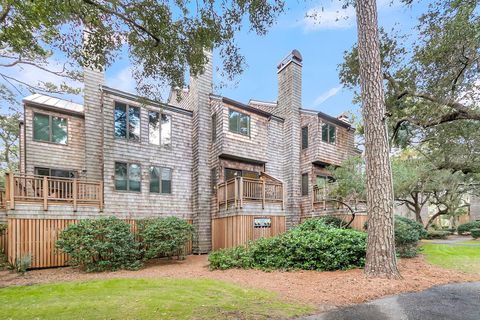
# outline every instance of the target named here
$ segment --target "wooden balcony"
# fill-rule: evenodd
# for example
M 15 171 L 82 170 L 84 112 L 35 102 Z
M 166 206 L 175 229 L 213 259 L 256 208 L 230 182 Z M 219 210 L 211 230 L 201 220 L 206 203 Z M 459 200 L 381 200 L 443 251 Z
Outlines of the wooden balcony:
M 4 188 L 0 188 L 0 211 L 5 211 L 6 209 L 6 193 Z
M 15 210 L 15 203 L 43 203 L 43 210 L 48 210 L 49 204 L 69 204 L 73 206 L 75 212 L 79 205 L 97 206 L 102 212 L 103 208 L 103 185 L 102 181 L 87 180 L 72 178 L 65 178 L 45 176 L 16 174 L 7 174 L 6 178 L 5 199 L 6 207 L 11 210 Z
M 265 209 L 265 206 L 272 203 L 281 204 L 282 211 L 284 207 L 284 192 L 283 183 L 278 181 L 266 181 L 266 179 L 252 179 L 241 177 L 237 177 L 217 185 L 217 194 L 218 208 L 224 206 L 226 210 L 230 207 L 239 208 L 243 208 L 244 204 L 249 202 L 262 203 L 262 209 Z
M 335 183 L 327 183 L 324 187 L 320 187 L 314 184 L 312 195 L 312 211 L 316 209 L 327 210 L 346 210 L 348 205 L 352 210 L 363 210 L 365 206 L 365 200 L 354 197 L 350 197 L 341 201 L 336 200 L 336 199 L 331 197 L 331 190 L 335 185 Z

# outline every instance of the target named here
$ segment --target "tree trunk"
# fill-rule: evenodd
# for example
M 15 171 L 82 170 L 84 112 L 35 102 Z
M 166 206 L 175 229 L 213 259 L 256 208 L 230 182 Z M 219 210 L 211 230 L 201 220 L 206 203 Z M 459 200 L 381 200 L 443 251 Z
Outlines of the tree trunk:
M 437 217 L 438 217 L 442 215 L 446 215 L 448 213 L 448 209 L 446 210 L 440 210 L 431 217 L 428 221 L 425 227 L 425 229 L 428 229 Z
M 376 4 L 375 0 L 362 0 L 356 2 L 360 72 L 362 108 L 365 130 L 365 149 L 367 193 L 368 231 L 368 237 L 365 273 L 368 277 L 399 278 L 400 274 L 398 270 L 395 251 L 393 209 L 394 200 L 391 167 L 390 163 L 388 137 L 386 123 L 386 111 L 384 98 L 379 41 Z

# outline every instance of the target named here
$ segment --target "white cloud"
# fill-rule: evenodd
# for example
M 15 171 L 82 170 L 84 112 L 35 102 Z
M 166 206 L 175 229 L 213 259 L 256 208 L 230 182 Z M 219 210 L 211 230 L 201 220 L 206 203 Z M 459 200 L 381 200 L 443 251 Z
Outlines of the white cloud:
M 136 92 L 136 83 L 133 77 L 132 73 L 132 69 L 129 65 L 111 76 L 107 77 L 106 81 L 107 85 L 113 88 L 123 91 L 132 93 Z
M 354 26 L 356 22 L 354 7 L 350 5 L 346 8 L 342 8 L 343 1 L 337 0 L 330 0 L 330 5 L 325 5 L 325 1 L 321 1 L 321 3 L 307 10 L 305 17 L 301 20 L 300 24 L 306 32 L 321 30 L 344 29 L 348 29 Z M 397 0 L 377 0 L 377 7 L 379 12 L 386 12 L 399 7 L 400 2 Z
M 325 92 L 320 95 L 315 99 L 313 104 L 315 107 L 321 104 L 330 98 L 334 96 L 341 90 L 341 86 L 336 86 L 338 87 L 334 87 Z

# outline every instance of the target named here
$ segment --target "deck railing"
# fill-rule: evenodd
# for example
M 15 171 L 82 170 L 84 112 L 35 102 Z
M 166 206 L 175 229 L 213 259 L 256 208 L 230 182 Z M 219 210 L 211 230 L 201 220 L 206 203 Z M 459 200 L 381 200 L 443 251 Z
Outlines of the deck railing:
M 35 175 L 13 174 L 7 174 L 6 179 L 6 199 L 9 209 L 15 209 L 15 203 L 43 203 L 44 210 L 48 210 L 48 205 L 54 203 L 65 203 L 72 204 L 75 212 L 78 205 L 86 205 L 97 206 L 103 211 L 103 183 L 100 181 L 71 178 L 65 178 Z
M 318 208 L 319 207 L 325 210 L 330 209 L 328 208 L 340 209 L 345 207 L 340 201 L 336 201 L 335 198 L 330 195 L 331 191 L 335 186 L 335 183 L 329 183 L 322 187 L 314 185 L 313 189 L 312 198 L 312 211 L 314 207 Z M 360 207 L 363 207 L 365 203 L 365 199 L 360 199 L 356 197 L 349 197 L 349 199 L 344 199 L 342 202 L 346 203 L 351 207 L 356 210 Z
M 4 211 L 5 209 L 6 211 L 6 193 L 4 188 L 0 188 L 0 210 Z
M 284 194 L 283 183 L 279 182 L 274 182 L 263 180 L 240 177 L 236 177 L 225 182 L 218 184 L 217 189 L 217 195 L 218 207 L 224 206 L 227 210 L 232 203 L 235 208 L 242 208 L 245 202 L 254 202 L 261 203 L 264 210 L 266 204 L 273 203 L 280 203 L 283 210 L 284 202 Z

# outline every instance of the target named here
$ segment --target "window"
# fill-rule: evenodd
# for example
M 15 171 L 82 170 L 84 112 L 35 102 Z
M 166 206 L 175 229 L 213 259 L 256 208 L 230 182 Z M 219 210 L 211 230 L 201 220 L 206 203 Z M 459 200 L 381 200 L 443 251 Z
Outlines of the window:
M 141 192 L 141 167 L 139 164 L 131 163 L 115 162 L 115 189 L 118 191 L 130 191 Z
M 248 136 L 250 135 L 250 116 L 247 115 L 233 110 L 229 109 L 229 131 L 236 133 L 237 133 Z
M 33 120 L 33 136 L 34 140 L 50 142 L 60 144 L 67 144 L 68 132 L 67 119 L 55 116 L 42 114 L 38 113 L 34 113 Z
M 164 167 L 150 167 L 150 192 L 153 193 L 172 194 L 172 169 Z
M 259 173 L 254 171 L 244 170 L 235 169 L 225 168 L 225 181 L 231 180 L 232 179 L 236 177 L 243 177 L 251 179 L 259 179 Z
M 212 115 L 211 119 L 212 131 L 211 130 L 212 135 L 211 138 L 212 142 L 214 142 L 216 141 L 217 131 L 217 117 L 216 113 Z
M 330 124 L 326 123 L 322 125 L 322 141 L 329 143 L 334 144 L 336 140 L 336 127 Z
M 308 195 L 308 173 L 303 173 L 305 174 L 302 174 L 301 188 L 302 196 L 304 196 Z
M 114 125 L 115 137 L 122 138 L 133 141 L 140 141 L 140 108 L 138 107 L 128 106 L 123 103 L 115 102 L 114 119 Z
M 302 139 L 302 149 L 304 149 L 308 148 L 308 126 L 304 126 L 306 127 L 302 127 L 301 137 Z
M 153 111 L 149 111 L 149 143 L 157 145 L 161 145 L 165 147 L 171 147 L 171 118 L 169 115 L 161 114 L 158 112 Z
M 211 177 L 211 187 L 212 191 L 214 191 L 216 190 L 217 180 L 217 168 L 212 168 L 210 173 Z
M 59 177 L 66 178 L 73 178 L 77 177 L 77 172 L 72 170 L 53 169 L 49 168 L 39 167 L 35 167 L 35 173 L 36 175 L 45 176 Z

